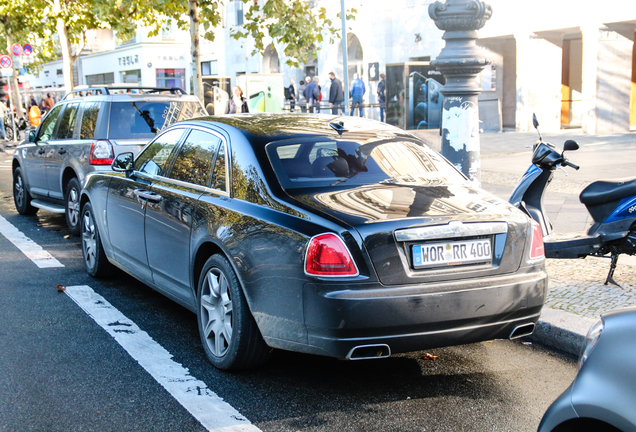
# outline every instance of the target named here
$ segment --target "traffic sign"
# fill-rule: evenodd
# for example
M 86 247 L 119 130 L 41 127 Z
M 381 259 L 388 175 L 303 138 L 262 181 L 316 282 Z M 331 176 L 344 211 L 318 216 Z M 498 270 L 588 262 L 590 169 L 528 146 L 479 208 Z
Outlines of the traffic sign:
M 32 54 L 33 50 L 33 49 L 31 45 L 27 43 L 28 44 L 24 44 L 23 49 L 23 51 L 24 55 L 28 56 Z
M 12 51 L 15 56 L 20 56 L 22 53 L 22 46 L 18 43 L 14 43 L 12 46 Z
M 0 66 L 3 68 L 11 68 L 13 64 L 13 63 L 10 57 L 6 55 L 2 55 L 1 57 L 0 55 Z

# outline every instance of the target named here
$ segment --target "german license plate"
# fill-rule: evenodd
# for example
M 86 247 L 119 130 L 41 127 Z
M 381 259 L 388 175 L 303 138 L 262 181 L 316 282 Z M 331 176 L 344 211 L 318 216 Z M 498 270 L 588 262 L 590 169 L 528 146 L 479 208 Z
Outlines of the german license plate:
M 429 243 L 413 246 L 412 250 L 414 267 L 419 268 L 480 263 L 486 263 L 492 261 L 491 239 L 480 239 L 478 240 L 452 241 Z

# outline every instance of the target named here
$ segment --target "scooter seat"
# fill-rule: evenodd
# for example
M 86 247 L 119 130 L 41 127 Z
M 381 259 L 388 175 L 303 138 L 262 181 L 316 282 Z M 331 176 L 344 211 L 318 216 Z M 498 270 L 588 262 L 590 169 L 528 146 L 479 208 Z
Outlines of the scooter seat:
M 636 195 L 636 178 L 624 178 L 626 179 L 608 180 L 602 180 L 596 181 L 587 186 L 580 194 L 580 202 L 587 205 L 597 205 L 604 204 L 609 202 L 616 201 L 629 196 Z

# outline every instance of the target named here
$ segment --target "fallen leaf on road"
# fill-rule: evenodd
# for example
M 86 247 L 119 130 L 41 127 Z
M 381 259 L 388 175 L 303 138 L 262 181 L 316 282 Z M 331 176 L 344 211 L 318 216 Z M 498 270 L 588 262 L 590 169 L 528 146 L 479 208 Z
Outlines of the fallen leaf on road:
M 57 283 L 56 288 L 58 292 L 62 292 L 66 290 L 66 286 L 63 286 L 58 284 Z
M 423 356 L 419 357 L 419 359 L 430 360 L 435 360 L 439 357 L 434 355 L 427 353 Z

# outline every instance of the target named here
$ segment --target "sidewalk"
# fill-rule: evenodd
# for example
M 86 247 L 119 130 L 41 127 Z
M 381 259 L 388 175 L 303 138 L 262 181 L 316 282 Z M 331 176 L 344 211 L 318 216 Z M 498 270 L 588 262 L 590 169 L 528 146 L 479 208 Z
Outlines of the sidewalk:
M 603 313 L 618 308 L 636 305 L 636 282 L 633 277 L 636 272 L 636 257 L 620 256 L 614 279 L 622 286 L 603 285 L 609 269 L 609 259 L 590 257 L 583 259 L 560 260 L 549 259 L 546 264 L 549 280 L 547 301 L 538 326 L 533 337 L 537 341 L 575 355 L 579 353 L 581 344 L 589 327 Z M 636 134 L 587 135 L 571 130 L 543 135 L 544 140 L 561 147 L 565 139 L 573 139 L 579 143 L 581 149 L 566 154 L 569 160 L 582 167 L 579 171 L 568 169 L 569 176 L 558 170 L 545 196 L 544 203 L 555 230 L 559 233 L 587 231 L 593 222 L 586 209 L 579 201 L 578 196 L 581 190 L 591 182 L 598 179 L 634 176 L 633 166 L 636 161 Z M 531 146 L 538 138 L 536 132 L 522 133 L 511 132 L 507 133 L 484 133 L 480 135 L 481 147 L 482 188 L 507 200 L 520 176 L 530 166 Z

